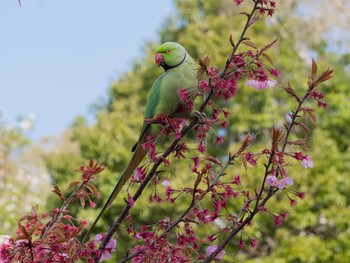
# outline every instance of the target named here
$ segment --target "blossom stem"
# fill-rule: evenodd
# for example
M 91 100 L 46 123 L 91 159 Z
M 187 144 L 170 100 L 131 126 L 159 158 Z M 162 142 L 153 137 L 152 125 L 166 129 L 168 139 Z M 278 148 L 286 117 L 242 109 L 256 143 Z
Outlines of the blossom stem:
M 250 22 L 253 16 L 257 9 L 258 3 L 257 1 L 254 1 L 254 5 L 250 14 L 247 15 L 247 20 L 239 38 L 238 42 L 234 45 L 233 44 L 233 49 L 231 54 L 228 60 L 227 60 L 223 71 L 221 72 L 220 77 L 223 78 L 225 77 L 227 71 L 228 71 L 230 63 L 231 63 L 235 56 L 237 50 L 241 43 L 244 39 L 244 37 L 250 25 Z
M 88 182 L 89 181 L 85 181 L 81 182 L 78 188 L 65 200 L 60 208 L 48 225 L 46 226 L 41 235 L 41 238 L 45 237 L 46 233 L 54 226 L 56 222 L 60 222 L 63 215 L 63 211 L 66 211 L 68 207 L 76 198 L 79 192 Z
M 310 90 L 309 88 L 307 92 L 304 96 L 299 102 L 296 110 L 293 114 L 291 121 L 289 125 L 286 130 L 286 133 L 282 148 L 281 147 L 281 152 L 284 152 L 288 143 L 288 141 L 289 135 L 293 127 L 296 123 L 296 118 L 297 118 L 300 111 L 301 111 L 302 105 L 309 96 L 310 94 Z

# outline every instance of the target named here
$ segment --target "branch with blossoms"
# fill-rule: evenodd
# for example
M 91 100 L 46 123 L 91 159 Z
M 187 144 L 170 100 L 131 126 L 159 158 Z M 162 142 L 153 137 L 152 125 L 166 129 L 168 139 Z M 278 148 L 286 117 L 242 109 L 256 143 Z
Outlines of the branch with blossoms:
M 285 157 L 290 157 L 302 162 L 302 166 L 305 168 L 314 166 L 311 157 L 300 152 L 293 152 L 287 151 L 288 146 L 299 146 L 306 150 L 306 139 L 294 140 L 290 140 L 290 135 L 293 128 L 298 125 L 310 132 L 310 128 L 304 123 L 301 114 L 305 115 L 309 115 L 313 122 L 316 123 L 315 108 L 303 106 L 308 99 L 315 99 L 319 107 L 326 108 L 326 103 L 322 101 L 324 95 L 317 90 L 318 86 L 332 77 L 333 71 L 328 69 L 317 76 L 317 64 L 313 59 L 311 72 L 308 83 L 308 87 L 305 94 L 300 98 L 289 84 L 284 90 L 298 102 L 296 109 L 289 114 L 291 119 L 289 123 L 284 125 L 284 129 L 273 129 L 272 138 L 272 144 L 270 149 L 265 149 L 260 153 L 266 156 L 265 171 L 259 191 L 256 191 L 252 197 L 246 199 L 245 203 L 241 210 L 242 212 L 235 220 L 230 232 L 219 245 L 216 246 L 206 258 L 203 262 L 210 262 L 214 259 L 221 258 L 223 250 L 234 237 L 247 226 L 249 226 L 257 213 L 267 213 L 271 214 L 277 226 L 281 226 L 282 222 L 288 215 L 284 213 L 274 213 L 266 208 L 265 205 L 269 199 L 279 191 L 291 191 L 286 187 L 294 184 L 293 178 L 287 177 L 287 172 L 285 168 L 289 163 L 285 161 Z M 250 154 L 246 154 L 248 162 L 255 164 L 254 155 Z M 305 198 L 303 192 L 291 192 L 301 199 Z M 245 242 L 240 237 L 239 248 L 245 247 Z M 256 239 L 250 239 L 252 247 L 256 246 Z M 297 202 L 288 195 L 291 205 L 293 205 Z
M 5 263 L 8 262 L 75 262 L 82 259 L 92 263 L 96 256 L 108 258 L 112 249 L 107 248 L 105 251 L 98 250 L 99 235 L 95 240 L 85 243 L 81 243 L 79 238 L 88 224 L 85 220 L 80 220 L 72 217 L 69 210 L 75 200 L 79 200 L 81 206 L 84 207 L 87 200 L 92 208 L 96 206 L 91 200 L 91 196 L 99 196 L 97 190 L 92 181 L 96 179 L 96 175 L 104 170 L 103 166 L 96 164 L 91 159 L 89 164 L 75 170 L 81 173 L 81 180 L 72 182 L 66 190 L 73 189 L 75 190 L 66 198 L 58 186 L 55 185 L 53 191 L 63 202 L 62 207 L 53 209 L 50 213 L 38 214 L 38 206 L 33 207 L 30 215 L 26 215 L 18 220 L 18 227 L 15 238 L 7 237 L 0 245 L 0 261 Z
M 152 178 L 157 172 L 158 167 L 163 163 L 169 164 L 168 157 L 171 153 L 175 152 L 182 138 L 192 129 L 196 130 L 197 136 L 200 141 L 198 148 L 199 152 L 204 153 L 206 150 L 203 144 L 214 122 L 218 121 L 218 110 L 215 110 L 212 119 L 204 118 L 203 113 L 208 104 L 213 105 L 212 97 L 219 99 L 223 97 L 228 100 L 236 94 L 237 90 L 237 80 L 243 77 L 246 72 L 246 65 L 250 65 L 254 63 L 261 65 L 260 55 L 265 53 L 262 51 L 258 53 L 246 52 L 236 55 L 237 50 L 241 43 L 248 40 L 245 36 L 247 29 L 259 19 L 253 14 L 258 10 L 263 10 L 266 4 L 259 1 L 253 1 L 254 5 L 250 14 L 244 13 L 247 17 L 247 20 L 237 44 L 234 44 L 230 36 L 230 41 L 233 47 L 232 52 L 226 63 L 224 70 L 221 73 L 217 67 L 209 67 L 210 61 L 208 57 L 199 60 L 199 69 L 197 73 L 197 79 L 201 79 L 205 73 L 208 79 L 204 81 L 199 81 L 199 90 L 194 96 L 204 98 L 203 103 L 199 106 L 198 114 L 194 116 L 190 124 L 179 132 L 178 128 L 181 125 L 176 125 L 176 121 L 164 116 L 156 116 L 152 123 L 159 123 L 169 128 L 163 129 L 162 134 L 169 135 L 163 130 L 175 131 L 176 138 L 164 153 L 159 156 L 155 155 L 155 146 L 152 142 L 156 139 L 154 137 L 150 138 L 143 146 L 150 149 L 149 156 L 154 163 L 147 175 L 142 181 L 136 192 L 132 197 L 128 195 L 128 201 L 124 208 L 114 223 L 109 229 L 104 240 L 103 240 L 100 248 L 103 250 L 124 219 L 127 217 L 131 208 L 141 195 L 143 191 Z M 180 97 L 189 110 L 193 108 L 192 94 L 189 94 L 185 88 L 179 91 Z M 262 79 L 264 74 L 266 79 L 265 71 L 260 71 L 258 75 L 256 71 L 256 78 Z M 183 153 L 189 150 L 185 144 L 181 144 Z M 247 71 L 251 74 L 252 70 L 250 66 Z M 245 60 L 246 57 L 250 59 L 248 64 Z M 268 45 L 265 48 L 266 50 L 273 45 Z M 229 115 L 224 112 L 225 119 Z M 100 258 L 96 258 L 97 263 Z
M 302 106 L 309 99 L 316 99 L 320 108 L 325 103 L 319 104 L 320 92 L 316 90 L 318 85 L 332 77 L 333 70 L 326 70 L 317 77 L 316 62 L 312 62 L 312 73 L 309 78 L 308 88 L 304 96 L 300 99 L 290 85 L 284 90 L 298 101 L 297 109 L 291 112 L 291 121 L 285 125 L 285 130 L 273 128 L 271 149 L 263 149 L 261 153 L 253 154 L 246 151 L 254 139 L 250 134 L 246 135 L 236 153 L 229 154 L 227 163 L 223 166 L 220 161 L 208 156 L 204 159 L 221 166 L 220 171 L 214 176 L 210 174 L 211 164 L 207 163 L 199 170 L 199 157 L 194 158 L 194 166 L 191 171 L 196 173 L 197 177 L 192 188 L 187 188 L 183 191 L 192 195 L 192 199 L 189 205 L 177 219 L 171 222 L 169 217 L 158 222 L 159 227 L 157 231 L 160 235 L 147 234 L 148 245 L 135 248 L 132 253 L 119 262 L 126 262 L 133 259 L 136 263 L 157 257 L 157 248 L 162 250 L 158 259 L 164 258 L 167 254 L 171 254 L 174 260 L 184 260 L 183 256 L 178 255 L 179 246 L 170 247 L 166 240 L 172 230 L 178 227 L 181 222 L 189 224 L 195 222 L 196 225 L 209 223 L 218 218 L 221 211 L 226 207 L 226 203 L 232 198 L 236 199 L 240 196 L 244 198 L 244 203 L 237 213 L 226 214 L 226 221 L 232 221 L 232 226 L 226 227 L 223 232 L 225 236 L 220 244 L 208 246 L 206 250 L 207 257 L 199 254 L 197 259 L 206 262 L 217 261 L 221 259 L 225 253 L 224 249 L 235 236 L 251 225 L 254 218 L 258 213 L 270 213 L 276 225 L 280 226 L 288 214 L 284 213 L 276 213 L 268 210 L 265 206 L 269 199 L 279 191 L 287 191 L 286 186 L 290 186 L 294 183 L 292 178 L 288 177 L 284 167 L 290 165 L 285 161 L 285 157 L 290 157 L 302 162 L 303 167 L 314 167 L 310 156 L 305 155 L 301 152 L 287 152 L 287 146 L 299 146 L 306 149 L 305 139 L 290 141 L 289 137 L 293 127 L 302 123 L 302 127 L 307 127 L 302 121 L 302 117 L 298 113 L 307 113 L 313 121 L 316 121 L 313 108 Z M 240 176 L 235 176 L 231 182 L 221 182 L 220 179 L 226 176 L 225 170 L 236 161 L 239 157 L 243 158 L 245 163 L 256 165 L 255 157 L 262 154 L 266 156 L 265 171 L 261 183 L 261 187 L 252 194 L 243 187 Z M 211 213 L 206 209 L 200 209 L 202 200 L 209 194 L 211 199 L 216 201 L 214 202 L 215 212 Z M 197 239 L 193 236 L 182 237 L 184 243 L 179 247 L 191 245 L 196 248 L 196 241 L 189 241 Z M 174 204 L 176 198 L 170 198 L 176 192 L 167 185 L 167 200 Z M 257 239 L 249 238 L 250 246 L 254 248 L 257 246 Z M 129 232 L 136 236 L 145 236 L 146 233 L 138 233 L 130 228 Z M 246 245 L 241 235 L 238 246 L 243 249 Z M 304 199 L 304 192 L 293 192 L 300 199 Z M 206 190 L 198 187 L 202 179 L 207 186 Z M 218 237 L 214 235 L 207 238 L 209 242 L 215 241 Z M 288 196 L 292 206 L 296 201 Z M 229 185 L 234 185 L 242 190 L 238 191 Z M 169 247 L 165 255 L 163 247 Z M 127 222 L 133 221 L 128 214 Z M 180 146 L 184 150 L 184 145 Z
M 199 202 L 219 184 L 220 177 L 224 176 L 226 168 L 234 162 L 249 145 L 252 141 L 252 137 L 248 134 L 243 141 L 240 148 L 234 155 L 229 157 L 229 159 L 225 165 L 224 165 L 219 173 L 216 177 L 204 191 L 198 189 L 199 184 L 203 177 L 207 174 L 211 167 L 208 165 L 204 167 L 200 171 L 196 170 L 198 167 L 198 160 L 199 159 L 195 160 L 197 168 L 194 168 L 197 175 L 197 179 L 195 180 L 194 185 L 192 189 L 185 189 L 192 194 L 192 199 L 189 205 L 184 211 L 174 222 L 170 223 L 168 218 L 166 221 L 167 223 L 163 231 L 156 239 L 163 239 L 167 234 L 181 223 L 185 221 L 191 212 L 194 207 L 198 206 Z M 136 252 L 119 262 L 126 262 L 138 256 L 146 251 L 149 247 L 143 247 Z M 170 198 L 173 191 L 169 186 L 171 184 L 165 184 L 167 187 L 167 193 L 168 199 L 172 204 L 175 200 Z M 236 177 L 233 183 L 239 185 L 240 183 L 240 178 Z M 154 246 L 156 241 L 154 241 L 150 246 Z M 216 159 L 215 162 L 220 163 Z M 233 196 L 235 194 L 232 192 Z
M 163 153 L 157 153 L 155 147 L 156 137 L 151 138 L 142 146 L 149 149 L 150 162 L 136 170 L 134 181 L 140 183 L 134 195 L 128 194 L 128 201 L 114 223 L 109 229 L 99 248 L 103 251 L 113 235 L 125 219 L 129 226 L 128 231 L 135 239 L 144 243 L 135 247 L 121 262 L 132 260 L 136 262 L 163 261 L 170 257 L 175 261 L 186 261 L 190 258 L 207 262 L 221 259 L 224 254 L 224 249 L 231 240 L 240 233 L 239 247 L 243 248 L 246 244 L 242 237 L 246 226 L 251 225 L 254 217 L 259 213 L 270 213 L 278 227 L 286 217 L 286 213 L 276 213 L 268 210 L 265 206 L 269 199 L 279 191 L 284 191 L 294 183 L 292 177 L 287 177 L 285 157 L 291 157 L 301 162 L 304 167 L 313 167 L 311 157 L 301 152 L 288 152 L 287 145 L 306 147 L 306 140 L 290 141 L 289 137 L 293 127 L 297 125 L 309 130 L 308 126 L 300 120 L 300 113 L 310 116 L 312 120 L 316 121 L 315 109 L 303 105 L 307 99 L 316 99 L 320 107 L 325 107 L 322 94 L 316 90 L 319 84 L 331 78 L 333 71 L 327 70 L 317 77 L 317 64 L 313 61 L 312 72 L 306 93 L 301 99 L 290 85 L 284 90 L 298 102 L 297 108 L 290 113 L 291 121 L 285 127 L 285 131 L 278 129 L 272 130 L 272 147 L 257 154 L 246 152 L 253 139 L 248 133 L 236 153 L 230 154 L 225 165 L 207 153 L 206 148 L 209 133 L 217 123 L 224 128 L 228 127 L 228 113 L 215 105 L 215 101 L 223 98 L 228 101 L 236 94 L 238 81 L 248 76 L 247 84 L 258 90 L 276 86 L 276 81 L 269 79 L 268 75 L 279 76 L 279 71 L 268 66 L 264 61 L 272 64 L 272 60 L 265 52 L 275 44 L 276 40 L 262 48 L 258 48 L 251 40 L 245 37 L 246 32 L 259 18 L 258 13 L 272 16 L 275 10 L 275 1 L 252 0 L 253 6 L 250 13 L 241 13 L 248 18 L 237 43 L 230 37 L 232 51 L 222 71 L 218 67 L 210 66 L 210 59 L 206 57 L 200 60 L 197 75 L 199 82 L 196 94 L 186 89 L 179 90 L 179 95 L 189 111 L 194 108 L 193 96 L 204 99 L 190 123 L 182 130 L 183 120 L 172 119 L 159 115 L 147 122 L 161 125 L 160 134 L 164 135 L 175 134 L 175 139 Z M 170 157 L 172 153 L 177 158 L 188 158 L 189 146 L 182 141 L 186 134 L 193 129 L 199 141 L 197 148 L 199 155 L 190 158 L 194 164 L 191 171 L 197 176 L 193 186 L 175 190 L 170 187 L 170 183 L 166 178 L 162 183 L 166 188 L 165 199 L 173 205 L 181 195 L 191 195 L 191 202 L 178 218 L 172 221 L 169 216 L 152 226 L 142 226 L 139 232 L 133 227 L 130 211 L 152 179 L 157 184 L 160 173 L 158 169 L 160 165 L 171 165 Z M 266 156 L 265 170 L 260 187 L 252 192 L 244 188 L 239 175 L 229 182 L 224 182 L 227 167 L 235 164 L 240 156 L 245 167 L 249 164 L 257 166 L 256 158 L 259 154 Z M 195 228 L 214 222 L 217 218 L 224 217 L 221 213 L 226 210 L 229 200 L 243 198 L 243 205 L 238 211 L 225 215 L 225 221 L 233 223 L 222 231 L 221 242 L 217 245 L 209 245 L 219 238 L 217 234 L 209 235 L 207 243 L 206 255 L 197 252 L 203 242 L 196 234 Z M 214 212 L 204 206 L 204 197 L 209 197 Z M 162 198 L 156 193 L 148 200 L 162 203 Z M 237 52 L 242 43 L 252 49 L 239 53 Z M 249 237 L 249 241 L 252 247 L 257 247 L 257 239 Z M 172 231 L 177 232 L 175 236 L 176 244 L 167 241 L 173 238 Z M 209 119 L 203 113 L 212 109 L 212 114 Z M 300 199 L 304 197 L 304 193 L 294 192 Z M 224 138 L 218 137 L 215 144 L 220 144 Z M 215 166 L 219 166 L 221 171 L 215 172 Z M 238 6 L 242 1 L 235 1 Z M 291 202 L 296 202 L 288 196 Z M 202 161 L 203 167 L 199 168 Z

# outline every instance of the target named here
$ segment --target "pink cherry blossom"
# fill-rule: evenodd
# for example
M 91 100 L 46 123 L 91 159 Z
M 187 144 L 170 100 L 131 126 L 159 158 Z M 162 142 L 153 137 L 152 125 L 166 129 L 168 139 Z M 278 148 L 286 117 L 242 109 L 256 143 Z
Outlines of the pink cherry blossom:
M 114 252 L 117 244 L 117 241 L 114 239 L 110 239 L 109 243 L 106 246 L 104 250 L 101 255 L 100 261 L 104 261 L 102 260 L 107 259 L 111 258 L 111 252 Z M 97 234 L 94 239 L 94 243 L 95 245 L 99 242 L 103 240 L 103 238 L 107 235 L 103 234 Z
M 168 187 L 169 185 L 170 187 L 170 183 L 168 179 L 164 179 L 166 180 L 163 180 L 161 184 L 164 186 Z
M 281 180 L 278 180 L 274 173 L 266 178 L 266 182 L 268 185 L 276 187 L 282 190 L 283 189 L 288 185 L 290 186 L 294 184 L 294 182 L 292 178 L 284 176 Z
M 235 2 L 237 6 L 241 4 L 244 0 L 234 0 L 234 2 Z
M 261 90 L 272 87 L 276 87 L 275 86 L 277 82 L 274 80 L 259 81 L 257 80 L 251 79 L 246 82 L 247 85 L 252 87 L 257 90 Z
M 102 240 L 103 239 L 103 235 L 101 234 L 97 234 L 94 238 L 95 244 Z
M 278 181 L 275 175 L 271 175 L 266 178 L 266 183 L 271 186 L 276 186 L 278 182 Z
M 206 248 L 206 252 L 207 254 L 211 254 L 215 252 L 218 246 L 216 245 L 211 245 L 213 246 L 209 246 Z M 221 260 L 225 254 L 226 252 L 224 250 L 220 251 L 216 256 L 215 259 Z
M 311 158 L 311 156 L 307 156 L 309 155 L 305 156 L 304 157 L 302 161 L 302 166 L 305 168 L 310 167 L 310 168 L 314 167 L 314 164 Z
M 294 184 L 294 183 L 293 179 L 288 177 L 286 177 L 282 178 L 277 184 L 277 187 L 282 190 L 283 189 L 287 186 L 285 185 L 289 185 L 290 186 Z
M 111 252 L 114 252 L 117 244 L 117 241 L 115 239 L 111 239 L 107 245 L 101 256 L 100 261 L 104 261 L 102 260 L 107 259 L 111 258 Z

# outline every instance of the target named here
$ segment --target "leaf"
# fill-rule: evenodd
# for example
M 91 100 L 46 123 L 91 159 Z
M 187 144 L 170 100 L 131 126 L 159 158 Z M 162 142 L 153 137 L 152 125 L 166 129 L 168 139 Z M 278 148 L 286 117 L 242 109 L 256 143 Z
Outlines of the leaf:
M 241 155 L 241 158 L 243 166 L 246 172 L 247 172 L 247 161 L 244 155 Z
M 71 182 L 69 185 L 67 190 L 68 190 L 76 186 L 81 182 L 78 181 L 73 181 L 75 182 Z
M 81 226 L 77 227 L 73 232 L 72 231 L 70 235 L 71 237 L 75 237 L 79 235 L 80 235 L 83 229 L 83 228 L 84 227 Z
M 57 227 L 55 228 L 54 228 L 52 232 L 58 237 L 57 241 L 62 242 L 66 241 L 65 240 L 65 236 L 61 229 Z
M 30 220 L 33 218 L 31 215 L 24 215 L 26 216 L 22 216 L 19 220 L 19 221 Z
M 333 75 L 332 75 L 334 71 L 335 70 L 331 70 L 327 69 L 326 71 L 322 72 L 320 76 L 318 78 L 314 83 L 315 87 L 316 86 L 320 83 L 324 82 L 333 77 Z
M 64 202 L 65 200 L 65 198 L 61 192 L 61 190 L 60 190 L 58 185 L 56 183 L 54 186 L 54 190 L 51 191 L 53 192 L 59 196 Z
M 300 125 L 305 131 L 309 132 L 310 130 L 310 129 L 307 125 L 302 122 L 298 122 L 297 124 L 297 122 L 294 124 Z
M 249 16 L 251 15 L 246 12 L 240 12 L 239 15 L 244 15 L 248 17 L 251 17 Z
M 210 59 L 208 55 L 207 55 L 203 58 L 198 60 L 198 63 L 200 67 L 199 68 L 197 71 L 196 75 L 196 79 L 199 80 L 203 79 L 203 77 L 205 74 L 210 64 Z
M 278 40 L 279 39 L 275 39 L 274 41 L 269 44 L 267 44 L 264 48 L 263 46 L 262 51 L 265 51 L 269 49 L 275 45 Z
M 203 159 L 219 165 L 222 166 L 222 162 L 216 158 L 212 157 L 214 156 L 207 155 L 203 157 Z
M 274 127 L 273 132 L 273 141 L 277 143 L 278 143 L 282 140 L 283 136 L 283 131 L 280 129 L 275 129 Z
M 258 49 L 256 45 L 254 45 L 256 44 L 251 41 L 247 40 L 243 41 L 242 43 L 255 49 Z
M 104 171 L 105 167 L 101 165 L 99 165 L 99 166 L 95 168 L 94 174 L 98 174 L 103 171 Z
M 230 34 L 229 40 L 233 48 L 234 46 L 235 48 L 234 40 L 233 42 L 232 34 Z
M 96 186 L 91 183 L 87 183 L 86 187 L 87 187 L 92 194 L 97 194 L 98 192 Z
M 36 224 L 35 222 L 35 224 L 31 226 L 31 228 L 29 232 L 31 236 L 35 233 L 34 232 L 38 231 L 37 230 L 42 224 L 37 222 Z
M 303 138 L 301 139 L 292 141 L 288 141 L 289 146 L 290 145 L 295 145 L 300 146 L 304 149 L 302 150 L 308 150 L 307 142 L 307 138 Z
M 259 17 L 257 16 L 255 16 L 251 18 L 248 25 L 249 27 L 259 20 Z
M 208 55 L 206 55 L 203 59 L 199 59 L 198 63 L 201 67 L 208 68 L 210 64 L 210 59 Z
M 314 115 L 315 109 L 311 108 L 308 108 L 306 111 L 312 120 L 315 125 L 317 121 L 317 118 L 315 114 Z
M 203 79 L 203 77 L 205 74 L 206 70 L 202 68 L 200 68 L 198 70 L 197 69 L 196 78 L 198 81 Z
M 239 149 L 235 155 L 236 156 L 242 155 L 241 154 L 242 152 L 248 148 L 248 147 L 255 138 L 253 138 L 250 134 L 249 132 L 245 137 L 241 143 L 241 145 Z
M 300 98 L 299 97 L 295 92 L 290 83 L 288 83 L 288 86 L 284 88 L 285 91 L 292 96 L 299 102 L 300 102 Z
M 70 239 L 69 240 L 67 246 L 67 253 L 69 256 L 69 258 L 74 258 L 75 254 L 76 256 L 77 250 L 77 246 L 74 239 L 72 238 Z
M 274 65 L 273 62 L 272 58 L 266 54 L 264 53 L 262 53 L 262 56 L 272 65 Z
M 92 168 L 94 164 L 93 159 L 90 159 L 89 166 L 91 168 Z
M 278 145 L 281 141 L 283 138 L 283 130 L 279 129 L 273 128 L 272 137 L 272 148 L 273 150 L 277 150 Z
M 313 58 L 312 60 L 312 77 L 315 77 L 317 73 L 317 65 L 315 61 L 314 60 Z
M 26 239 L 30 241 L 31 239 L 31 237 L 29 233 L 23 225 L 20 225 L 19 229 L 20 229 L 26 238 Z

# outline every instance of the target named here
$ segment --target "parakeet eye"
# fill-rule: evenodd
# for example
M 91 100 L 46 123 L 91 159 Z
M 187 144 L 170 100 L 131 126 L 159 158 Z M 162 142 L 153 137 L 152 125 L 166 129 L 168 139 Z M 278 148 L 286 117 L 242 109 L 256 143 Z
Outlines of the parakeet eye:
M 172 52 L 172 50 L 168 49 L 167 52 L 168 54 Z

